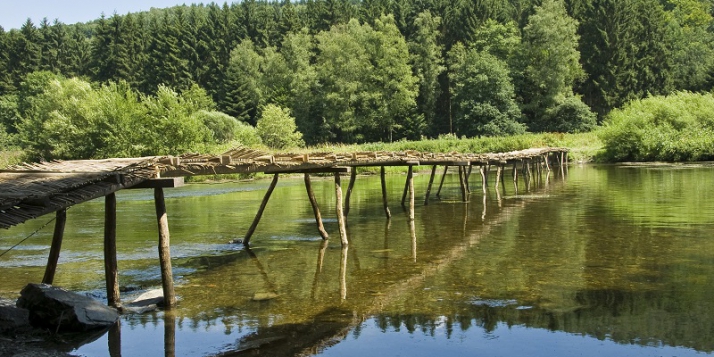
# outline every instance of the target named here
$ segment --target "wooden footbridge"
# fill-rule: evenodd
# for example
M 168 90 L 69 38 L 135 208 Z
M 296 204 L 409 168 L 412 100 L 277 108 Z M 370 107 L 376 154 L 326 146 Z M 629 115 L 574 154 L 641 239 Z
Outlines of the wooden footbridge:
M 253 222 L 241 243 L 248 245 L 281 174 L 303 174 L 308 198 L 312 205 L 318 229 L 323 239 L 329 239 L 323 226 L 321 215 L 310 181 L 310 174 L 334 174 L 336 195 L 336 213 L 342 246 L 348 245 L 345 218 L 349 212 L 350 196 L 360 167 L 380 167 L 383 207 L 387 218 L 391 217 L 387 199 L 384 167 L 389 166 L 409 167 L 400 205 L 408 209 L 408 218 L 414 221 L 415 195 L 413 180 L 413 166 L 432 165 L 430 178 L 423 202 L 428 205 L 438 166 L 443 166 L 444 170 L 436 195 L 439 196 L 449 167 L 458 168 L 461 199 L 468 201 L 470 175 L 474 167 L 478 167 L 484 194 L 488 192 L 489 168 L 496 167 L 495 188 L 504 184 L 503 173 L 510 169 L 517 189 L 519 171 L 528 187 L 532 178 L 538 178 L 545 172 L 556 166 L 564 173 L 568 150 L 564 148 L 541 148 L 502 153 L 477 154 L 453 153 L 426 153 L 417 151 L 290 154 L 272 154 L 248 148 L 235 148 L 221 155 L 204 155 L 194 154 L 121 159 L 58 161 L 18 165 L 0 171 L 0 228 L 7 228 L 50 213 L 56 213 L 54 234 L 43 283 L 52 284 L 60 252 L 68 207 L 105 196 L 104 255 L 108 304 L 120 307 L 116 249 L 116 192 L 121 189 L 153 188 L 159 234 L 159 254 L 162 276 L 162 283 L 167 309 L 176 305 L 173 283 L 169 244 L 170 236 L 163 189 L 182 186 L 184 177 L 200 175 L 265 173 L 274 176 Z M 350 180 L 344 201 L 340 179 L 342 174 L 350 174 Z

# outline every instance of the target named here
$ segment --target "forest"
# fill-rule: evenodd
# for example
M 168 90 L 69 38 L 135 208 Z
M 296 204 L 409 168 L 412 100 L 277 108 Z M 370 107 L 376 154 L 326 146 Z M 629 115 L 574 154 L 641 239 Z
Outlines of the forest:
M 42 19 L 37 25 L 29 18 L 20 29 L 0 29 L 0 145 L 22 149 L 30 159 L 67 159 L 169 154 L 209 150 L 239 144 L 283 149 L 305 145 L 388 142 L 450 136 L 472 138 L 544 132 L 572 133 L 591 132 L 637 101 L 658 98 L 696 96 L 710 97 L 714 81 L 714 43 L 713 0 L 336 0 L 267 1 L 247 0 L 231 3 L 195 4 L 128 14 L 103 14 L 89 23 L 65 24 L 58 20 Z M 633 152 L 623 152 L 618 159 L 634 158 Z M 622 142 L 603 140 L 623 148 Z

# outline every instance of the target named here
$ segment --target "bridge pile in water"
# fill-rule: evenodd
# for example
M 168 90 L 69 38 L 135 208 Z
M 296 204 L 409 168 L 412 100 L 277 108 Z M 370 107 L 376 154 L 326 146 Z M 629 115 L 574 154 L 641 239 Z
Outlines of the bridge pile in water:
M 163 189 L 182 186 L 184 177 L 200 175 L 265 173 L 274 176 L 252 224 L 241 243 L 248 245 L 281 174 L 303 174 L 308 198 L 312 205 L 318 229 L 323 239 L 329 238 L 322 224 L 321 214 L 310 183 L 310 173 L 334 173 L 336 196 L 336 212 L 341 241 L 344 246 L 348 244 L 344 218 L 349 212 L 349 203 L 359 167 L 381 167 L 382 199 L 386 216 L 390 219 L 385 180 L 385 166 L 403 166 L 409 168 L 400 205 L 406 208 L 408 196 L 409 219 L 414 220 L 415 195 L 413 181 L 413 166 L 432 165 L 431 175 L 423 204 L 428 204 L 438 165 L 445 167 L 436 196 L 439 196 L 449 167 L 458 167 L 462 200 L 468 201 L 470 175 L 474 166 L 479 168 L 483 192 L 487 193 L 489 171 L 492 166 L 497 167 L 495 187 L 504 183 L 502 176 L 507 167 L 512 167 L 512 175 L 517 190 L 519 170 L 528 186 L 532 177 L 540 178 L 543 171 L 550 171 L 552 166 L 558 166 L 562 174 L 567 162 L 567 148 L 540 148 L 502 153 L 472 154 L 466 153 L 428 153 L 411 150 L 396 152 L 383 151 L 342 153 L 272 154 L 248 148 L 236 148 L 220 155 L 187 154 L 180 156 L 163 156 L 93 160 L 58 161 L 18 165 L 0 171 L 0 228 L 7 228 L 52 212 L 56 213 L 54 236 L 43 283 L 52 284 L 59 256 L 68 207 L 100 197 L 105 197 L 105 227 L 104 232 L 105 262 L 108 302 L 114 306 L 120 306 L 116 251 L 116 192 L 122 189 L 153 188 L 154 193 L 159 235 L 159 254 L 166 307 L 171 308 L 175 305 L 169 248 L 169 231 Z M 341 175 L 350 173 L 350 180 L 344 203 L 341 185 Z

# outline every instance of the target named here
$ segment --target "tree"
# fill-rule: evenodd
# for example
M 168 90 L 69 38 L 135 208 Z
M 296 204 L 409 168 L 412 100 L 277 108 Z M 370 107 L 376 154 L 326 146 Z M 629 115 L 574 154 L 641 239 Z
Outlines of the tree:
M 583 57 L 583 68 L 589 74 L 580 89 L 586 103 L 602 118 L 613 108 L 620 107 L 629 101 L 653 94 L 668 93 L 671 87 L 671 75 L 672 59 L 669 48 L 671 46 L 667 21 L 668 15 L 658 0 L 591 0 L 586 8 L 580 32 L 582 37 L 580 49 Z
M 432 133 L 436 133 L 436 104 L 441 92 L 439 81 L 440 74 L 445 71 L 444 61 L 442 55 L 443 49 L 439 40 L 439 27 L 441 22 L 441 18 L 432 16 L 431 12 L 426 11 L 419 14 L 414 21 L 414 27 L 415 31 L 409 46 L 413 71 L 418 79 L 419 83 L 419 94 L 417 98 L 417 104 L 419 109 L 419 113 L 423 115 L 426 124 Z
M 562 0 L 544 0 L 541 6 L 536 7 L 534 14 L 529 17 L 528 25 L 524 28 L 521 52 L 521 66 L 523 74 L 523 82 L 520 86 L 520 97 L 523 101 L 523 110 L 527 117 L 529 126 L 533 130 L 539 130 L 544 131 L 553 130 L 552 125 L 547 120 L 546 112 L 562 103 L 565 99 L 573 96 L 573 86 L 585 75 L 579 61 L 580 57 L 578 47 L 577 22 L 567 14 L 564 4 Z
M 271 148 L 280 150 L 304 146 L 302 139 L 302 134 L 297 129 L 294 118 L 290 114 L 289 110 L 272 104 L 269 104 L 262 109 L 261 116 L 257 123 L 256 130 L 262 141 L 266 145 Z
M 486 52 L 480 52 L 475 49 L 468 49 L 458 42 L 449 53 L 449 74 L 452 84 L 454 112 L 455 130 L 458 135 L 474 136 L 495 136 L 521 134 L 525 132 L 525 126 L 519 122 L 521 114 L 515 99 L 514 87 L 511 81 L 507 64 L 503 61 Z
M 242 121 L 247 122 L 252 124 L 256 123 L 258 108 L 261 102 L 261 98 L 262 94 L 260 89 L 261 75 L 260 69 L 263 59 L 255 50 L 254 44 L 249 40 L 243 40 L 231 53 L 231 59 L 228 67 L 224 83 L 225 89 L 224 88 L 225 97 L 218 107 L 224 112 Z
M 698 91 L 707 90 L 711 87 L 712 77 L 714 73 L 714 34 L 708 30 L 714 25 L 714 19 L 707 9 L 712 5 L 696 0 L 672 0 L 674 7 L 672 11 L 674 22 L 672 27 L 673 49 L 673 63 L 672 67 L 673 85 L 676 89 L 682 89 Z

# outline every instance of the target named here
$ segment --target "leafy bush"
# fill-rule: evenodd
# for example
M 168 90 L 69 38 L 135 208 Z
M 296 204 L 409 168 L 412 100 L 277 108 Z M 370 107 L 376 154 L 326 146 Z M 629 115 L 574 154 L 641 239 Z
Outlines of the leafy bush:
M 596 128 L 596 114 L 578 97 L 570 96 L 557 105 L 556 107 L 546 111 L 546 118 L 543 129 L 549 132 L 576 133 L 589 132 Z
M 613 161 L 694 161 L 714 159 L 714 96 L 710 94 L 696 94 L 688 92 L 679 92 L 669 96 L 658 96 L 631 102 L 623 108 L 612 111 L 605 120 L 604 126 L 599 135 L 604 143 L 606 159 Z
M 269 104 L 263 108 L 261 116 L 257 123 L 256 130 L 265 145 L 273 149 L 285 149 L 304 146 L 301 133 L 297 129 L 294 118 L 290 115 L 290 111 L 272 104 Z

